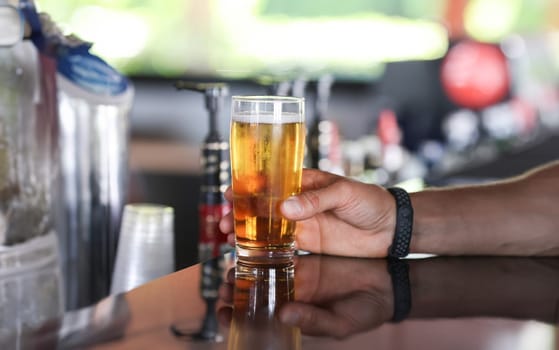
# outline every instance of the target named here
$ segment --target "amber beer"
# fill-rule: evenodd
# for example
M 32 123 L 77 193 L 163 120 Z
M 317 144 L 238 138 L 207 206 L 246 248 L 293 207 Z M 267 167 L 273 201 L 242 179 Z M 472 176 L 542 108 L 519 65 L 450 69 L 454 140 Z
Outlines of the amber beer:
M 234 97 L 230 137 L 233 199 L 234 228 L 236 236 L 237 255 L 241 258 L 268 259 L 289 257 L 293 256 L 294 242 L 295 222 L 285 219 L 281 214 L 279 208 L 283 200 L 300 192 L 305 140 L 305 129 L 302 99 L 282 97 L 263 97 L 245 106 L 247 110 L 243 110 L 242 103 L 237 103 L 237 111 L 235 104 L 240 97 Z M 296 105 L 291 108 L 285 108 L 287 102 Z

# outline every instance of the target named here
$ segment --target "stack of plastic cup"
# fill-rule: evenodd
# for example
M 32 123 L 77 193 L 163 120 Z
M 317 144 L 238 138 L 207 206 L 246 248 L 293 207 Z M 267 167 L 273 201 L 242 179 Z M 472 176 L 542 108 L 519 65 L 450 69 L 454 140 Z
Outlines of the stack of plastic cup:
M 162 205 L 141 203 L 143 204 L 127 204 L 124 209 L 114 270 L 112 278 L 111 294 L 125 292 L 154 279 L 173 272 L 175 268 L 174 255 L 174 240 L 173 219 L 174 213 L 173 208 Z

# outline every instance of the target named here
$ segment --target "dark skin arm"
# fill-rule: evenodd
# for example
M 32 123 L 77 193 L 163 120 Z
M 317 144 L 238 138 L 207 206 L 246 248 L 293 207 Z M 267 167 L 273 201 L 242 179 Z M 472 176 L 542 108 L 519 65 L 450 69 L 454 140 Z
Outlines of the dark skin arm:
M 421 251 L 444 255 L 463 255 L 468 254 L 487 255 L 536 256 L 559 256 L 559 162 L 547 166 L 539 168 L 516 178 L 491 184 L 424 191 L 412 195 L 412 201 L 416 214 L 411 249 L 417 252 Z

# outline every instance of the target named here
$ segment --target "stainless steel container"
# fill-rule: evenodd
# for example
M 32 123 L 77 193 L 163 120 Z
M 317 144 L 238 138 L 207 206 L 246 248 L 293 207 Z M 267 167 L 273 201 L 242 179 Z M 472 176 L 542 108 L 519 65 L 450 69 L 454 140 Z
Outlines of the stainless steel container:
M 128 114 L 132 98 L 132 88 L 127 89 L 124 93 L 112 96 L 100 96 L 77 86 L 60 74 L 58 80 L 60 135 L 61 175 L 61 185 L 60 204 L 62 204 L 58 230 L 61 237 L 63 265 L 66 287 L 66 309 L 73 309 L 90 305 L 109 294 L 111 278 L 115 259 L 122 210 L 127 197 L 128 155 L 128 133 L 129 125 Z
M 60 167 L 55 196 L 49 211 L 55 214 L 55 226 L 60 246 L 60 260 L 63 272 L 66 310 L 71 310 L 93 304 L 109 294 L 112 272 L 116 251 L 121 213 L 126 199 L 128 147 L 128 115 L 133 95 L 133 89 L 129 81 L 101 59 L 89 52 L 91 45 L 74 37 L 65 37 L 48 16 L 38 14 L 31 0 L 20 0 L 20 8 L 30 29 L 29 37 L 40 53 L 40 57 L 49 57 L 56 62 L 54 75 L 48 79 L 56 89 L 55 109 L 58 113 L 58 128 L 55 140 L 58 147 L 58 158 L 55 163 Z M 43 70 L 40 78 L 45 77 Z

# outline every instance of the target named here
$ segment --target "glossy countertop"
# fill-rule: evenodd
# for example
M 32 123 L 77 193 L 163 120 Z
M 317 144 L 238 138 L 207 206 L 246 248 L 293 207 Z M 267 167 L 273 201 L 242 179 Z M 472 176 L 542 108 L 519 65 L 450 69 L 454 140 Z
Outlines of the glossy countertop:
M 145 284 L 124 294 L 112 296 L 89 308 L 72 312 L 36 327 L 24 338 L 25 348 L 134 349 L 430 349 L 540 349 L 559 350 L 559 259 L 550 258 L 432 257 L 394 261 L 383 259 L 357 259 L 316 255 L 297 256 L 293 265 L 253 267 L 235 263 L 229 254 L 182 270 Z M 289 315 L 302 322 L 300 327 L 293 327 L 285 322 Z

